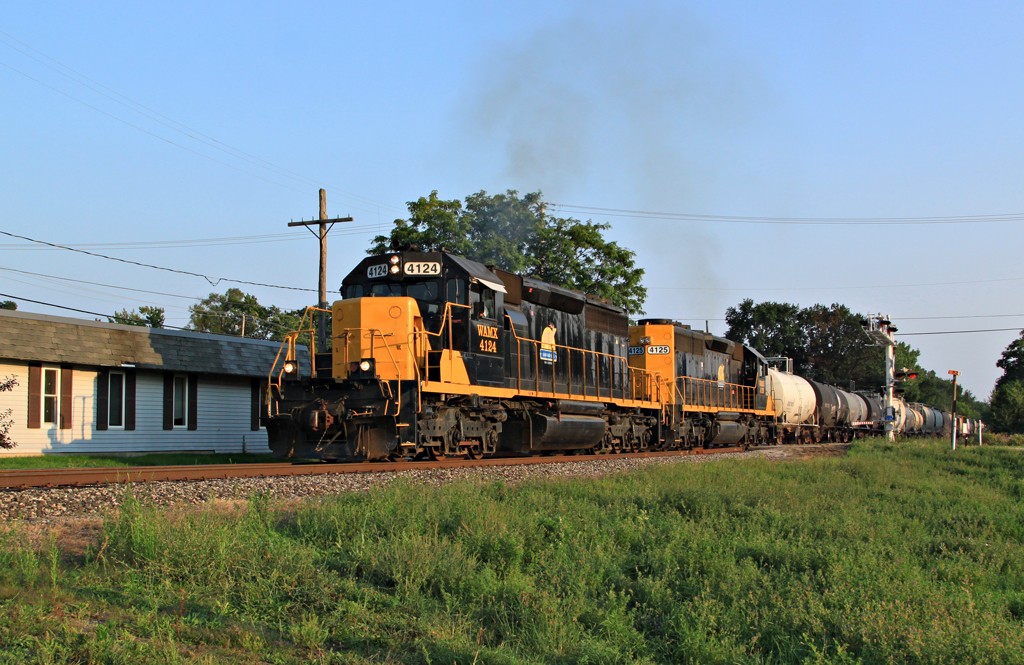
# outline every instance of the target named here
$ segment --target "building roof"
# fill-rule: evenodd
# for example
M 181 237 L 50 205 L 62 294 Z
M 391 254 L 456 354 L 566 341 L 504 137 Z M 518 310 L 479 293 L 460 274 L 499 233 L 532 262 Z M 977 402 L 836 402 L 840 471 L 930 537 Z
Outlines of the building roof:
M 278 342 L 203 333 L 124 325 L 5 310 L 0 310 L 0 359 L 104 367 L 133 366 L 144 369 L 266 378 L 282 345 Z

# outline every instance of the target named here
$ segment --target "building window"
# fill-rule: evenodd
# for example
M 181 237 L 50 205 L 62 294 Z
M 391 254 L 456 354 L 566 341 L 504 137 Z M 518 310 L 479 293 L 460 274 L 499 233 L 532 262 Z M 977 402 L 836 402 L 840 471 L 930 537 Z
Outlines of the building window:
M 111 370 L 100 370 L 97 375 L 96 408 L 96 419 L 95 426 L 97 431 L 112 429 L 135 430 L 136 405 L 136 373 L 132 370 L 117 371 Z
M 58 427 L 62 429 L 70 429 L 72 425 L 72 394 L 73 372 L 71 368 L 44 367 L 39 364 L 28 364 L 28 399 L 27 427 L 37 429 L 43 427 Z
M 125 374 L 121 372 L 112 372 L 109 374 L 108 409 L 108 426 L 111 428 L 125 428 Z
M 55 368 L 43 368 L 42 373 L 43 382 L 42 403 L 42 420 L 44 424 L 50 425 L 54 425 L 58 423 L 59 415 L 59 395 L 60 377 L 59 370 Z
M 186 427 L 190 430 L 196 430 L 198 426 L 198 375 L 181 375 L 166 373 L 164 379 L 163 429 L 168 430 Z
M 175 376 L 173 388 L 173 427 L 186 427 L 188 422 L 188 384 L 187 377 L 183 376 Z

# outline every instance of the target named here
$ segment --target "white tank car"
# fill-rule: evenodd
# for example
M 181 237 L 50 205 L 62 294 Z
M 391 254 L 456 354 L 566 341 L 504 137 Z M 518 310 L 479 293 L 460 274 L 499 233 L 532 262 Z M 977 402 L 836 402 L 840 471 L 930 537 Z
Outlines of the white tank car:
M 768 372 L 769 390 L 774 397 L 776 408 L 779 413 L 780 421 L 786 425 L 800 425 L 809 423 L 816 407 L 815 393 L 810 383 L 801 377 L 783 372 L 770 368 Z

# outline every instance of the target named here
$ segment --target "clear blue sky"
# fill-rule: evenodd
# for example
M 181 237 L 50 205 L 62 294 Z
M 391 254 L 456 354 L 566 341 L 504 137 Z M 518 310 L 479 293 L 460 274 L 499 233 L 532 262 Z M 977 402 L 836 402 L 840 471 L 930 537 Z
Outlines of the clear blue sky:
M 0 237 L 0 292 L 18 296 L 20 310 L 96 318 L 29 303 L 24 298 L 102 313 L 148 304 L 166 307 L 169 325 L 185 325 L 190 303 L 237 285 L 266 303 L 293 309 L 315 301 L 318 243 L 305 229 L 288 229 L 287 221 L 316 216 L 318 187 L 327 188 L 330 215 L 353 215 L 356 223 L 332 230 L 329 258 L 331 288 L 362 255 L 372 236 L 406 213 L 405 203 L 436 189 L 443 198 L 460 198 L 477 191 L 542 191 L 549 202 L 576 206 L 700 215 L 814 219 L 972 217 L 956 224 L 792 224 L 660 219 L 596 212 L 573 215 L 613 224 L 610 236 L 637 252 L 650 293 L 645 312 L 724 332 L 724 310 L 746 298 L 810 305 L 841 303 L 860 313 L 889 313 L 902 333 L 1012 328 L 1008 331 L 903 337 L 940 376 L 959 368 L 963 384 L 984 399 L 1000 373 L 994 362 L 1024 326 L 1022 220 L 987 222 L 977 216 L 1024 214 L 1024 39 L 1024 4 L 1014 2 L 663 2 L 401 2 L 387 3 L 238 2 L 10 4 L 0 25 L 0 231 L 213 277 L 310 289 L 297 291 L 219 282 L 51 249 L 7 236 Z

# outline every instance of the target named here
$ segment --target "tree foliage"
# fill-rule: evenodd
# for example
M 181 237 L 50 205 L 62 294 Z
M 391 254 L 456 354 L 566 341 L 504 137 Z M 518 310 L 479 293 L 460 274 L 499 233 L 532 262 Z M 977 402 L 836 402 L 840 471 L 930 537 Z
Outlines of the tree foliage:
M 1002 353 L 995 365 L 1004 371 L 997 381 L 990 399 L 991 426 L 997 431 L 1016 433 L 1024 433 L 1024 330 L 1022 330 L 1018 338 L 1010 343 Z
M 199 303 L 190 307 L 190 321 L 189 328 L 196 331 L 269 340 L 280 340 L 288 332 L 298 327 L 302 311 L 285 311 L 275 306 L 262 306 L 254 295 L 245 293 L 237 288 L 230 288 L 223 294 L 212 293 Z
M 860 324 L 862 317 L 843 305 L 815 305 L 804 309 L 792 304 L 772 302 L 756 303 L 749 298 L 726 311 L 727 330 L 726 337 L 749 345 L 767 355 L 792 358 L 795 373 L 804 377 L 846 389 L 852 386 L 860 390 L 879 391 L 885 384 L 884 349 L 871 345 Z M 903 342 L 897 342 L 895 353 L 896 367 L 917 371 L 919 379 L 903 383 L 905 402 L 920 402 L 948 412 L 952 404 L 952 382 L 920 367 L 918 350 Z M 958 413 L 973 418 L 985 417 L 985 405 L 964 389 L 958 397 Z
M 17 310 L 17 302 L 10 300 L 4 300 L 0 302 L 0 309 L 9 310 Z
M 108 318 L 108 322 L 126 325 L 145 326 L 153 328 L 163 328 L 165 324 L 165 311 L 163 307 L 147 306 L 140 306 L 136 312 L 130 312 L 126 309 L 118 310 L 112 318 Z
M 547 215 L 540 191 L 521 196 L 513 189 L 503 194 L 491 195 L 482 190 L 465 198 L 465 202 L 439 199 L 436 191 L 409 204 L 409 218 L 396 220 L 390 234 L 374 237 L 368 254 L 379 254 L 398 248 L 415 247 L 423 251 L 448 251 L 490 265 L 606 298 L 634 314 L 641 313 L 647 290 L 642 285 L 643 270 L 635 266 L 635 252 L 603 238 L 610 225 Z
M 745 299 L 735 307 L 731 307 L 726 310 L 726 320 L 728 327 L 725 336 L 730 339 L 743 342 L 756 349 L 768 357 L 788 357 L 796 360 L 796 354 L 801 354 L 807 345 L 806 333 L 801 324 L 799 306 L 785 303 L 767 302 L 757 304 L 751 299 Z
M 1024 381 L 1018 380 L 1009 380 L 998 383 L 992 394 L 990 402 L 990 425 L 994 431 L 1012 433 L 1024 433 Z
M 996 362 L 996 366 L 1003 370 L 1003 374 L 997 381 L 996 386 L 997 388 L 1005 383 L 1013 381 L 1024 381 L 1024 330 L 1022 330 L 1019 337 L 1010 343 L 1002 353 L 1000 359 Z
M 10 430 L 13 424 L 11 417 L 12 409 L 8 408 L 0 413 L 0 448 L 7 449 L 12 449 L 18 444 L 10 438 Z M 0 381 L 0 392 L 7 392 L 13 389 L 17 384 L 17 379 L 13 376 L 9 376 Z

